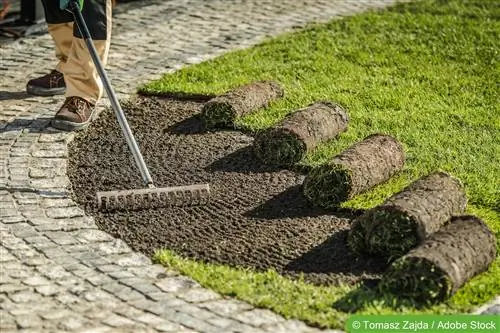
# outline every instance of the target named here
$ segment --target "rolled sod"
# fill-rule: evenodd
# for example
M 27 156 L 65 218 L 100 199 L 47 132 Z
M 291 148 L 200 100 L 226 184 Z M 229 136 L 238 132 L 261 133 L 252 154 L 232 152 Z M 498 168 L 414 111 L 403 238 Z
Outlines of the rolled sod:
M 261 108 L 268 106 L 273 100 L 283 97 L 284 91 L 277 83 L 270 81 L 258 81 L 238 87 L 212 99 L 207 102 L 202 109 L 201 116 L 207 128 L 222 127 L 233 127 L 235 119 L 249 114 Z
M 472 216 L 459 216 L 451 219 L 449 223 L 440 230 L 429 237 L 424 243 L 393 263 L 383 276 L 379 286 L 381 291 L 423 303 L 435 303 L 445 300 L 455 293 L 458 289 L 474 276 L 486 270 L 496 257 L 496 237 L 480 218 Z
M 325 101 L 315 103 L 291 113 L 275 126 L 259 133 L 254 142 L 254 150 L 258 158 L 266 164 L 280 166 L 290 166 L 300 161 L 307 153 L 311 151 L 320 143 L 333 138 L 347 129 L 348 123 L 348 117 L 346 111 L 340 106 L 334 103 Z
M 362 141 L 355 144 L 338 155 L 330 163 L 313 168 L 304 181 L 303 186 L 303 191 L 308 200 L 315 205 L 325 208 L 333 208 L 361 193 L 387 180 L 403 168 L 405 159 L 402 144 L 390 135 L 374 134 L 367 137 Z
M 382 204 L 369 210 L 353 222 L 348 238 L 348 243 L 352 251 L 360 253 L 364 252 L 387 257 L 391 259 L 399 257 L 418 245 L 430 235 L 437 231 L 454 215 L 458 215 L 464 212 L 467 202 L 466 194 L 460 181 L 444 172 L 436 172 L 419 179 L 398 193 L 393 195 Z

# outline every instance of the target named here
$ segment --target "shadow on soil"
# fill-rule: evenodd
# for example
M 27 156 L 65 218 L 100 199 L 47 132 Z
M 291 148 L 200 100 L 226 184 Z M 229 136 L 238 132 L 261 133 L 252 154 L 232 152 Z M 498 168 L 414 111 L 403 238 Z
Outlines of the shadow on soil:
M 323 215 L 334 215 L 339 218 L 344 218 L 353 219 L 363 213 L 363 210 L 347 209 L 340 208 L 334 211 L 319 208 L 309 203 L 302 191 L 302 185 L 295 185 L 276 195 L 264 203 L 245 213 L 244 216 L 255 218 L 269 219 L 292 218 L 317 217 Z
M 199 134 L 203 134 L 208 132 L 205 127 L 204 123 L 197 113 L 195 115 L 178 122 L 173 125 L 163 129 L 163 134 L 177 134 L 182 135 Z
M 170 91 L 172 92 L 154 93 L 147 93 L 147 95 L 141 92 L 139 92 L 142 96 L 146 97 L 155 96 L 155 97 L 169 99 L 179 101 L 206 102 L 215 97 L 217 95 L 201 94 L 189 93 L 178 91 Z
M 252 173 L 267 173 L 278 172 L 285 169 L 285 168 L 264 164 L 255 156 L 252 145 L 247 145 L 225 156 L 214 162 L 206 168 L 207 171 L 211 171 L 243 173 L 249 174 Z M 292 171 L 303 174 L 308 173 L 306 168 L 295 167 L 290 169 Z
M 348 230 L 341 230 L 334 233 L 323 242 L 297 258 L 289 262 L 286 267 L 286 270 L 296 272 L 323 274 L 342 273 L 353 274 L 357 276 L 369 275 L 382 273 L 387 266 L 386 262 L 378 258 L 366 257 L 361 257 L 350 251 L 348 248 L 346 239 L 348 234 Z

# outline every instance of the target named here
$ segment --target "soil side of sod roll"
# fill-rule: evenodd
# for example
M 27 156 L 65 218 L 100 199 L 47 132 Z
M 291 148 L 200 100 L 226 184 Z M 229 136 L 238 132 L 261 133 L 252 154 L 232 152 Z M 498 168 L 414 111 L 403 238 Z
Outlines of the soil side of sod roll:
M 445 300 L 455 293 L 458 289 L 474 276 L 486 270 L 496 257 L 496 237 L 481 219 L 473 216 L 459 216 L 451 219 L 449 223 L 439 231 L 430 236 L 424 243 L 393 263 L 384 275 L 379 286 L 381 291 L 396 295 L 422 303 L 434 303 Z
M 206 103 L 202 109 L 201 116 L 205 124 L 206 128 L 225 127 L 233 127 L 235 120 L 267 106 L 273 101 L 284 96 L 284 90 L 278 83 L 270 81 L 257 81 L 233 89 L 219 96 L 213 98 Z
M 361 193 L 373 187 L 386 181 L 403 168 L 405 160 L 404 150 L 401 143 L 391 136 L 382 134 L 372 134 L 362 141 L 355 144 L 338 155 L 329 163 L 313 168 L 303 183 L 304 194 L 312 204 L 325 208 L 333 208 Z
M 290 166 L 300 161 L 306 154 L 314 149 L 319 143 L 324 142 L 335 137 L 346 130 L 348 126 L 348 116 L 345 110 L 340 106 L 334 103 L 326 101 L 320 101 L 298 110 L 290 114 L 275 126 L 261 132 L 257 135 L 254 144 L 254 150 L 258 158 L 266 164 L 278 166 Z
M 459 180 L 443 172 L 436 172 L 417 180 L 401 191 L 393 195 L 382 204 L 368 211 L 354 221 L 348 239 L 350 249 L 360 254 L 364 252 L 388 258 L 398 258 L 425 240 L 428 236 L 437 231 L 454 215 L 462 214 L 466 208 L 467 200 L 463 186 Z

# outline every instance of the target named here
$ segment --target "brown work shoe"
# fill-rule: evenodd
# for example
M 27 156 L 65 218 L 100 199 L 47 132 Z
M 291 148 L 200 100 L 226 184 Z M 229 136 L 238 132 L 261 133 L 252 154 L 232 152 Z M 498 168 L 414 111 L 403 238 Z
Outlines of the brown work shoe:
M 94 117 L 96 110 L 94 105 L 82 98 L 74 96 L 67 98 L 55 116 L 51 123 L 52 127 L 66 131 L 70 131 L 82 129 L 88 126 Z
M 26 88 L 27 92 L 34 95 L 45 96 L 60 95 L 65 93 L 66 87 L 63 74 L 56 70 L 52 70 L 50 73 L 38 78 L 28 81 Z

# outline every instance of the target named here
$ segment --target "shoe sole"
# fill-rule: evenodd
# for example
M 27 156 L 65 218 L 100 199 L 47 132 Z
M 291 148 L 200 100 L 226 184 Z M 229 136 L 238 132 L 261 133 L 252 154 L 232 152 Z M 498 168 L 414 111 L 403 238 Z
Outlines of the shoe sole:
M 89 126 L 92 121 L 96 118 L 97 114 L 96 110 L 94 108 L 94 110 L 87 121 L 82 123 L 77 123 L 69 121 L 63 120 L 53 119 L 50 124 L 53 128 L 61 130 L 70 132 L 71 131 L 77 131 L 82 130 Z
M 27 93 L 34 95 L 41 96 L 47 96 L 62 95 L 66 92 L 66 88 L 65 87 L 61 88 L 51 88 L 49 89 L 35 86 L 31 85 L 27 85 L 26 89 Z

